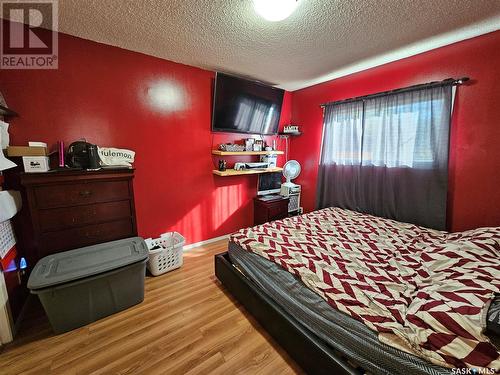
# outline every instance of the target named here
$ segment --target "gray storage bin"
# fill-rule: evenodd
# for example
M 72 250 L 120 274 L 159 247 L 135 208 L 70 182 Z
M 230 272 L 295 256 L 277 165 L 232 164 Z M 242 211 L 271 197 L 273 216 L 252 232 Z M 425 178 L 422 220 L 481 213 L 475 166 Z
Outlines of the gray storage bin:
M 31 274 L 28 283 L 28 287 L 32 293 L 38 295 L 53 328 L 56 333 L 62 333 L 82 326 L 142 302 L 144 297 L 144 284 L 146 263 L 148 258 L 148 248 L 142 238 L 135 237 L 82 248 L 47 256 L 38 261 Z

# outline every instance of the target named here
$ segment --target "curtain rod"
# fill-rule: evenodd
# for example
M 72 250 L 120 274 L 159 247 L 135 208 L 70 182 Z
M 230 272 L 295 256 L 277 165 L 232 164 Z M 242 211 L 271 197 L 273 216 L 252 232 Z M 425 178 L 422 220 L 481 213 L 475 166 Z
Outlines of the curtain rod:
M 464 77 L 457 79 L 450 78 L 440 81 L 436 81 L 428 83 L 414 85 L 412 86 L 396 89 L 391 90 L 373 94 L 345 99 L 324 103 L 319 106 L 323 108 L 331 105 L 351 102 L 358 101 L 362 101 L 367 99 L 371 99 L 376 97 L 383 96 L 400 93 L 422 89 L 441 86 L 452 85 L 460 85 L 465 82 L 470 80 L 469 77 Z

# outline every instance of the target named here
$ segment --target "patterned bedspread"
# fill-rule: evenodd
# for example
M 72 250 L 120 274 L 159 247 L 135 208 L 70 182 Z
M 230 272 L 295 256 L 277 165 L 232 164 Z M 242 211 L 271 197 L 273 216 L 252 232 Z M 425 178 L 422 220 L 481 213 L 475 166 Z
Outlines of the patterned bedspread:
M 304 215 L 241 230 L 231 236 L 231 240 L 247 250 L 269 259 L 295 275 L 333 306 L 379 332 L 379 338 L 386 343 L 422 357 L 434 363 L 448 367 L 467 367 L 499 370 L 500 366 L 500 353 L 484 333 L 486 325 L 486 312 L 495 293 L 500 293 L 500 228 L 483 228 L 467 232 L 451 233 L 436 231 L 417 226 L 337 208 L 328 208 Z

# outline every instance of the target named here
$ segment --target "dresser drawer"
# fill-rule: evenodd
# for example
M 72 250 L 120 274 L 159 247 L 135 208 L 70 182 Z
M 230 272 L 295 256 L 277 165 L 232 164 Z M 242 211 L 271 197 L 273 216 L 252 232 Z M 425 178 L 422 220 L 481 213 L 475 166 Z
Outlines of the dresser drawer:
M 37 208 L 42 209 L 87 204 L 112 201 L 115 200 L 126 199 L 130 197 L 131 193 L 129 189 L 129 182 L 125 180 L 107 181 L 69 184 L 38 186 L 33 188 L 33 192 L 35 199 L 35 204 Z
M 95 244 L 135 236 L 137 235 L 131 218 L 123 220 L 119 220 L 112 222 L 90 225 L 82 227 L 46 233 L 40 236 L 39 253 L 40 257 L 59 252 L 73 249 Z
M 266 200 L 259 197 L 254 199 L 254 225 L 259 225 L 271 221 L 282 219 L 288 217 L 288 206 L 289 198 L 282 198 L 271 200 Z
M 287 216 L 288 212 L 288 203 L 287 201 L 283 201 L 278 204 L 275 204 L 268 206 L 268 214 L 269 218 L 273 220 L 277 220 L 279 218 L 283 218 Z
M 43 233 L 56 230 L 60 230 L 85 225 L 106 222 L 132 217 L 131 203 L 129 200 L 103 203 L 80 206 L 39 210 L 38 212 L 40 229 Z
M 288 217 L 288 212 L 286 211 L 284 212 L 282 211 L 274 214 L 270 214 L 268 220 L 268 221 L 272 221 L 284 219 Z

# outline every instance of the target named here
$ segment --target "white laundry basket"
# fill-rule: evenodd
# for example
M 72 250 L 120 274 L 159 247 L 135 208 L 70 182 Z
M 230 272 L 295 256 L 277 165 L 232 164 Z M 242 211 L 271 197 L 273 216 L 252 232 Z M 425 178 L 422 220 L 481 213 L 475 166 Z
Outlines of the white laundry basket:
M 145 240 L 146 243 L 149 249 L 149 259 L 147 263 L 147 267 L 153 276 L 157 276 L 178 268 L 182 266 L 183 262 L 183 247 L 186 239 L 180 234 L 176 232 L 169 232 L 161 235 L 161 238 L 152 239 L 150 238 Z

